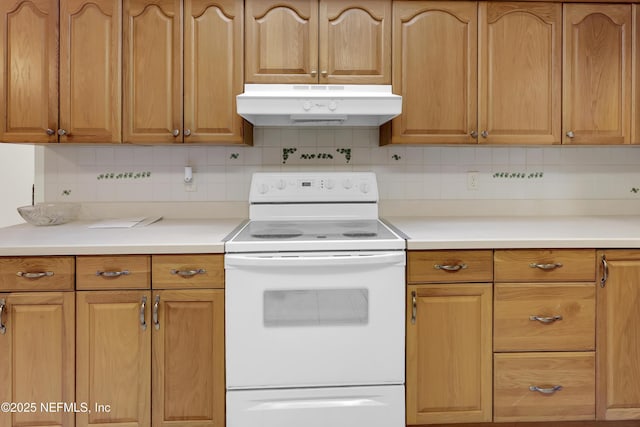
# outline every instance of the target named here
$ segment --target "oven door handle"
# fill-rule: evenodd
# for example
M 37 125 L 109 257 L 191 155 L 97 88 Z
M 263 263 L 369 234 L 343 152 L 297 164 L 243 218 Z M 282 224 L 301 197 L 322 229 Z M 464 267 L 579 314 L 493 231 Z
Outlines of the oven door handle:
M 403 250 L 396 252 L 391 252 L 367 254 L 339 255 L 323 255 L 319 256 L 299 255 L 284 255 L 280 254 L 268 255 L 249 255 L 229 254 L 225 255 L 225 267 L 280 267 L 284 266 L 299 267 L 331 266 L 390 265 L 405 265 L 405 254 Z

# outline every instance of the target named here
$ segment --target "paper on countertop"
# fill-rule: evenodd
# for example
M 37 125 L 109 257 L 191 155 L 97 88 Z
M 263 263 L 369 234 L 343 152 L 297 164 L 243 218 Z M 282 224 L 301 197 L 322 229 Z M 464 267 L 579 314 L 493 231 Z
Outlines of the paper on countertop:
M 158 221 L 162 219 L 162 216 L 157 216 L 153 217 L 137 217 L 127 218 L 109 219 L 100 221 L 89 225 L 88 228 L 124 228 L 143 227 Z

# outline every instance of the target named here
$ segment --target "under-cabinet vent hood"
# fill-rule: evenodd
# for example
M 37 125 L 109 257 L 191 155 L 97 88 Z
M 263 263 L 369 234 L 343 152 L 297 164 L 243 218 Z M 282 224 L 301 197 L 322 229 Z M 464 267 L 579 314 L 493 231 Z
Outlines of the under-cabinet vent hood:
M 256 126 L 379 126 L 400 114 L 402 107 L 402 97 L 393 94 L 390 85 L 296 85 L 274 84 L 246 84 L 244 93 L 237 96 L 237 113 Z

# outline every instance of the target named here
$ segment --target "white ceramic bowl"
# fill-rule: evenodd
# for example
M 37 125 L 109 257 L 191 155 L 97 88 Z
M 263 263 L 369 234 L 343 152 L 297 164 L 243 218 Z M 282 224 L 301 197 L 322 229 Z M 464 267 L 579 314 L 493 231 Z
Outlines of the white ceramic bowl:
M 64 224 L 77 218 L 80 209 L 80 205 L 75 203 L 38 203 L 40 204 L 18 207 L 17 209 L 19 213 L 25 221 L 33 225 L 40 226 Z

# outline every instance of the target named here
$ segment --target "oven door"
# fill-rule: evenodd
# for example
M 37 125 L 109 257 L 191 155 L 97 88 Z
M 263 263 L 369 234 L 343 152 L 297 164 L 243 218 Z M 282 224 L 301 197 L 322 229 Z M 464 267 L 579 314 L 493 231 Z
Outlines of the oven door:
M 226 383 L 228 389 L 404 384 L 404 336 L 405 251 L 384 252 L 277 253 L 267 254 L 227 254 L 225 258 L 226 280 L 225 308 L 226 328 Z

